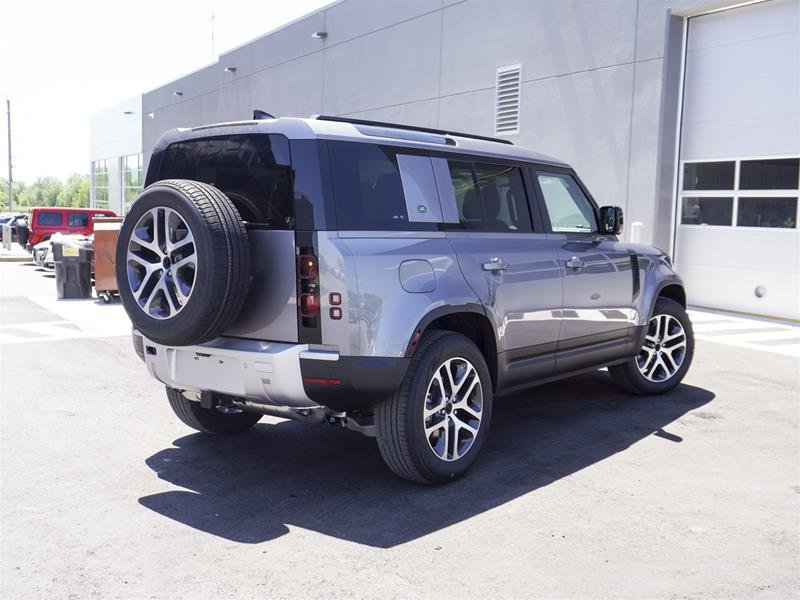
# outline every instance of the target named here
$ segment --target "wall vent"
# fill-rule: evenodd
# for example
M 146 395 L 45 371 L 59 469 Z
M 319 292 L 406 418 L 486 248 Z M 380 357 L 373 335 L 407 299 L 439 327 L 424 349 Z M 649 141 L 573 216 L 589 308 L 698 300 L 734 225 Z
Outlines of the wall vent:
M 519 132 L 520 101 L 521 85 L 521 64 L 497 68 L 496 83 L 496 101 L 495 134 L 515 134 Z

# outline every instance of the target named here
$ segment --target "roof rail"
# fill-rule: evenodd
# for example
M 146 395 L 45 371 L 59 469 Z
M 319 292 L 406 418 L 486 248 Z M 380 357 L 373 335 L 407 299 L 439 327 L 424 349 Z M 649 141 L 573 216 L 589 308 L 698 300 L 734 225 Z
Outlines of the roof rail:
M 317 120 L 348 123 L 358 125 L 373 126 L 423 132 L 428 133 L 461 137 L 476 139 L 513 145 L 513 142 L 507 139 L 498 138 L 473 134 L 463 133 L 445 130 L 392 123 L 357 119 L 325 115 L 317 115 L 312 118 Z

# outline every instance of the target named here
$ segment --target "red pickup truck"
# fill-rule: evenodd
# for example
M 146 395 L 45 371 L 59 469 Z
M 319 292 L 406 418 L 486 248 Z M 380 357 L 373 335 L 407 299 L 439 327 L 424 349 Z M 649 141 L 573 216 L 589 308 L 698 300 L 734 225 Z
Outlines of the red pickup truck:
M 95 217 L 111 217 L 118 216 L 113 211 L 105 209 L 83 208 L 44 207 L 32 209 L 29 225 L 29 234 L 28 243 L 31 247 L 50 238 L 55 233 L 87 235 L 93 233 L 93 222 Z

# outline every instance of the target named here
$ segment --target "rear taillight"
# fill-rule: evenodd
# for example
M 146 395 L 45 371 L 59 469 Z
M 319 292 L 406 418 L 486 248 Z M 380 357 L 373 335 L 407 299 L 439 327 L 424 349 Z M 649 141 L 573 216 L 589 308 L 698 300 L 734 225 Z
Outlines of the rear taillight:
M 320 306 L 319 275 L 318 260 L 312 246 L 299 246 L 297 254 L 297 276 L 299 324 L 301 328 L 301 337 L 305 338 L 304 332 L 311 333 L 307 330 L 314 330 L 318 333 Z
M 318 276 L 318 266 L 316 257 L 312 254 L 301 254 L 298 258 L 298 265 L 297 270 L 299 278 L 308 280 L 311 279 L 316 279 Z

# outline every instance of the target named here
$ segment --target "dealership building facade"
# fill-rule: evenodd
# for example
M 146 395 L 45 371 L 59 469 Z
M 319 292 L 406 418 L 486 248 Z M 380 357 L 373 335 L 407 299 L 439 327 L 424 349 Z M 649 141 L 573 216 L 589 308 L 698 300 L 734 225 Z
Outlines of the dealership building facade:
M 622 205 L 626 215 L 625 239 L 654 244 L 671 252 L 693 305 L 800 320 L 800 230 L 798 224 L 800 185 L 800 0 L 741 2 L 718 0 L 524 1 L 422 0 L 387 2 L 341 0 L 219 56 L 217 62 L 96 115 L 92 122 L 92 203 L 123 212 L 139 190 L 150 152 L 160 135 L 171 128 L 250 118 L 255 108 L 280 116 L 333 115 L 497 136 L 571 163 L 601 205 Z

